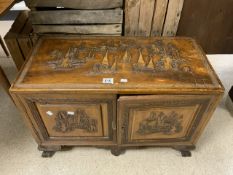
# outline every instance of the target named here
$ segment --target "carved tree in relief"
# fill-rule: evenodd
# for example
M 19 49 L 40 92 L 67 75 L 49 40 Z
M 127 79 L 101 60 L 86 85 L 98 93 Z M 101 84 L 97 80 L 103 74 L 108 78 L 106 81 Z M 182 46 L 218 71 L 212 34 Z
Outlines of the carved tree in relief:
M 182 125 L 183 115 L 180 115 L 174 111 L 169 114 L 168 115 L 162 112 L 151 112 L 148 118 L 140 122 L 138 131 L 136 132 L 142 135 L 156 133 L 162 133 L 168 135 L 176 133 L 180 133 L 178 132 L 182 131 Z
M 58 132 L 62 132 L 64 133 L 72 131 L 76 129 L 82 129 L 88 132 L 97 132 L 97 121 L 96 119 L 92 119 L 88 116 L 84 110 L 77 110 L 74 114 L 74 115 L 69 114 L 65 111 L 59 111 L 57 114 L 55 119 L 56 123 L 54 127 L 52 128 Z
M 144 46 L 140 46 L 135 43 L 127 44 L 128 43 L 115 44 L 111 41 L 106 42 L 99 46 L 85 48 L 84 46 L 71 47 L 64 56 L 60 50 L 56 50 L 51 53 L 51 57 L 56 60 L 47 62 L 52 68 L 60 70 L 68 70 L 83 66 L 89 61 L 92 61 L 95 57 L 98 62 L 93 62 L 93 66 L 90 74 L 109 74 L 116 73 L 121 71 L 121 69 L 118 69 L 118 63 L 123 66 L 120 67 L 130 69 L 129 71 L 154 73 L 158 71 L 178 71 L 192 73 L 191 65 L 188 64 L 186 59 L 182 58 L 180 51 L 174 44 L 170 43 L 165 43 L 161 40 L 157 40 L 150 44 L 152 45 Z M 114 61 L 110 66 L 109 59 Z M 123 64 L 129 64 L 132 66 L 125 66 Z M 132 60 L 137 60 L 137 62 L 132 62 Z

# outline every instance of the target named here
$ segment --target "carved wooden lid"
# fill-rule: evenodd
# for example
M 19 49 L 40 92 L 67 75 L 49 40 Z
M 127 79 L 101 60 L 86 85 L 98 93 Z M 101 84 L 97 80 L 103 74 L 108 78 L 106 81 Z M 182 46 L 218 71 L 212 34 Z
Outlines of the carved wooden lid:
M 33 90 L 37 89 L 40 90 L 70 90 L 93 91 L 115 93 L 139 93 L 172 92 L 176 93 L 215 92 L 222 92 L 223 88 L 219 80 L 204 54 L 195 41 L 189 38 L 153 38 L 131 37 L 75 37 L 42 37 L 35 48 L 31 56 L 24 67 L 11 90 L 18 90 L 22 89 Z

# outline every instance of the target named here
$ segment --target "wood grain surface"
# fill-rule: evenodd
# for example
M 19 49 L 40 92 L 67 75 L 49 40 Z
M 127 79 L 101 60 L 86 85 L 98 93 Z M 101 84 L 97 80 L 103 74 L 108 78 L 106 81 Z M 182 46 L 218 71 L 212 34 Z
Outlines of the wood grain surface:
M 123 6 L 123 0 L 48 0 L 25 0 L 26 5 L 30 8 L 43 7 L 55 7 L 77 9 L 106 9 L 119 8 Z
M 86 146 L 99 146 L 111 149 L 112 154 L 119 155 L 122 149 L 141 146 L 168 146 L 180 151 L 183 156 L 191 156 L 190 150 L 194 149 L 197 141 L 223 95 L 224 89 L 221 83 L 201 49 L 192 38 L 153 37 L 87 37 L 83 36 L 77 37 L 60 36 L 60 37 L 45 36 L 40 39 L 31 56 L 27 61 L 16 80 L 9 90 L 16 104 L 24 112 L 24 117 L 38 144 L 39 150 L 44 151 L 42 156 L 50 156 L 56 151 L 60 150 L 62 146 Z
M 15 3 L 17 0 L 0 0 L 0 17 L 4 15 Z
M 123 11 L 119 9 L 115 9 L 117 10 L 67 10 L 47 11 L 31 11 L 30 16 L 30 17 L 32 24 L 107 24 L 122 23 L 123 19 Z
M 92 37 L 77 37 L 76 39 L 72 37 L 43 37 L 40 41 L 26 65 L 23 72 L 16 82 L 15 87 L 21 88 L 42 89 L 49 89 L 53 88 L 52 84 L 57 84 L 59 88 L 79 89 L 83 91 L 89 91 L 99 89 L 99 92 L 106 90 L 106 84 L 103 83 L 103 78 L 113 78 L 113 84 L 108 84 L 107 87 L 112 87 L 107 91 L 112 92 L 121 92 L 130 91 L 130 93 L 139 91 L 147 93 L 153 91 L 176 91 L 180 88 L 183 90 L 191 93 L 198 92 L 202 89 L 206 91 L 212 91 L 221 89 L 221 85 L 205 56 L 197 45 L 194 40 L 187 38 L 164 38 L 122 37 L 95 37 L 94 41 Z M 122 79 L 126 79 L 127 83 L 121 82 Z

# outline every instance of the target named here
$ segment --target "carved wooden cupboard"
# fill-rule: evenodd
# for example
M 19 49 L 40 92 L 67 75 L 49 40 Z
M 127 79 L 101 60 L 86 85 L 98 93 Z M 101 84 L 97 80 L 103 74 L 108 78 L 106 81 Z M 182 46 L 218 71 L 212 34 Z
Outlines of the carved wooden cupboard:
M 196 143 L 222 96 L 224 89 L 206 57 L 194 40 L 189 38 L 154 38 L 132 37 L 83 37 L 49 37 L 43 36 L 40 40 L 10 89 L 11 94 L 17 105 L 23 112 L 27 123 L 44 156 L 50 156 L 56 151 L 61 150 L 62 146 L 94 146 L 110 148 L 113 155 L 119 155 L 125 148 L 144 146 L 167 146 L 181 151 L 183 156 L 191 156 L 190 150 L 194 149 Z

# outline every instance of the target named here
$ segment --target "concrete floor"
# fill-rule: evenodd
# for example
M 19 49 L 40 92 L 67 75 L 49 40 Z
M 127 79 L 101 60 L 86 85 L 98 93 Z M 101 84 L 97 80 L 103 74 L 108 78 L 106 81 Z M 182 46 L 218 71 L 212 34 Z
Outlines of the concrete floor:
M 41 152 L 37 151 L 37 146 L 30 133 L 24 123 L 20 113 L 15 107 L 7 95 L 6 95 L 1 88 L 0 93 L 0 175 L 42 175 L 64 175 L 105 174 L 118 175 L 131 174 L 146 175 L 150 174 L 193 175 L 233 175 L 233 119 L 225 108 L 224 104 L 225 98 L 221 102 L 200 139 L 197 145 L 197 149 L 192 152 L 193 156 L 189 158 L 182 158 L 179 152 L 172 149 L 164 148 L 151 148 L 136 150 L 129 150 L 124 154 L 118 157 L 114 157 L 108 150 L 93 148 L 80 148 L 76 147 L 69 151 L 56 153 L 53 158 L 46 159 L 41 157 Z M 208 57 L 227 90 L 233 85 L 233 55 L 209 55 Z M 11 81 L 15 78 L 17 72 L 11 58 L 6 58 L 2 50 L 0 50 L 0 64 L 3 68 Z M 3 37 L 5 32 L 9 29 L 11 22 L 0 22 L 0 33 Z

